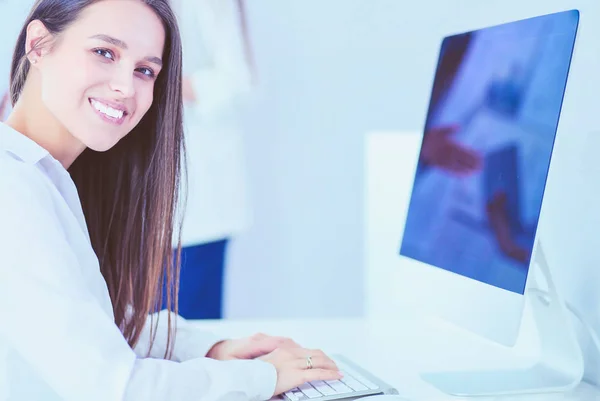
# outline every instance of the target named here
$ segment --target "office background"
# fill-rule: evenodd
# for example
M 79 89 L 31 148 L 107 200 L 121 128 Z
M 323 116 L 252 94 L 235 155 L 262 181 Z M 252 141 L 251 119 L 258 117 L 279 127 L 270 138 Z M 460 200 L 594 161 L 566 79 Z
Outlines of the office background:
M 254 209 L 254 226 L 232 243 L 226 283 L 225 315 L 229 318 L 274 318 L 356 316 L 365 314 L 364 187 L 364 139 L 367 132 L 379 130 L 418 131 L 423 127 L 440 40 L 445 35 L 501 22 L 508 9 L 522 19 L 539 14 L 541 2 L 513 0 L 398 1 L 394 0 L 313 0 L 276 2 L 268 0 L 252 0 L 247 6 L 260 76 L 261 88 L 256 103 L 247 113 L 246 141 Z M 591 246 L 593 234 L 590 223 L 580 236 L 572 235 L 568 256 L 578 254 L 578 261 L 561 258 L 558 249 L 550 249 L 549 255 L 555 267 L 556 280 L 568 299 L 584 312 L 596 328 L 600 328 L 599 257 Z M 593 0 L 547 0 L 543 9 L 548 12 L 584 6 L 586 15 L 600 17 L 600 4 Z M 22 1 L 6 0 L 0 3 L 0 12 L 3 18 L 15 11 L 24 17 Z M 10 57 L 13 39 L 3 41 L 0 57 Z M 7 24 L 2 27 L 3 39 L 20 27 Z M 583 84 L 584 77 L 571 76 L 569 84 Z M 8 72 L 8 58 L 0 70 L 5 77 Z M 581 127 L 591 132 L 599 127 Z M 591 197 L 585 205 L 593 208 Z
M 584 10 L 582 22 L 600 16 L 600 4 L 593 1 L 554 0 L 542 2 L 457 0 L 447 1 L 344 0 L 289 2 L 264 1 L 252 1 L 249 11 L 263 88 L 261 103 L 255 108 L 247 138 L 255 211 L 255 222 L 252 229 L 232 244 L 226 313 L 231 318 L 355 316 L 364 312 L 365 293 L 362 284 L 365 278 L 364 225 L 364 139 L 367 132 L 380 130 L 419 131 L 423 125 L 441 38 L 447 34 L 504 22 L 503 14 L 525 18 L 548 12 L 576 8 Z M 557 259 L 567 265 L 555 274 L 566 296 L 597 323 L 600 300 L 596 290 L 600 278 L 596 272 L 600 259 L 588 242 L 574 239 L 567 257 L 577 254 L 581 260 Z M 577 85 L 584 78 L 571 76 L 569 84 Z M 555 256 L 559 249 L 550 249 L 550 257 Z M 581 127 L 592 132 L 595 127 Z M 581 237 L 591 238 L 582 231 Z

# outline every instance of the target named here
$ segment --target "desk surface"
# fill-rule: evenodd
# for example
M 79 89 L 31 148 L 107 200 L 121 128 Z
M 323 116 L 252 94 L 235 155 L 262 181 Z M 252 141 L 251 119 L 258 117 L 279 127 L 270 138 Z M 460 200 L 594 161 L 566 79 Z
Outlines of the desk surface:
M 447 396 L 420 379 L 419 372 L 435 370 L 472 370 L 489 367 L 504 368 L 522 366 L 517 364 L 526 361 L 515 362 L 516 357 L 506 350 L 455 329 L 441 322 L 411 318 L 392 325 L 388 322 L 353 319 L 262 320 L 242 320 L 200 321 L 194 323 L 205 329 L 231 338 L 248 336 L 258 332 L 274 335 L 290 337 L 306 348 L 319 348 L 330 354 L 342 354 L 398 389 L 401 395 L 410 400 L 462 400 L 463 398 Z M 568 394 L 548 394 L 525 396 L 475 398 L 478 401 L 517 401 L 600 400 L 600 390 L 583 382 L 576 390 Z

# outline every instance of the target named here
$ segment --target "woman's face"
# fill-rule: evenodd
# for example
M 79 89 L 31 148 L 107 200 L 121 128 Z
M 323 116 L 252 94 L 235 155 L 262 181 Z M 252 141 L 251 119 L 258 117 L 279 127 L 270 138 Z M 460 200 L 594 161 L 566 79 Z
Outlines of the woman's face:
M 105 151 L 112 147 L 135 127 L 149 109 L 153 101 L 154 84 L 160 71 L 165 39 L 165 32 L 162 22 L 152 9 L 138 0 L 104 0 L 95 3 L 84 9 L 77 20 L 60 34 L 51 48 L 33 67 L 39 69 L 43 103 L 68 132 L 86 146 L 97 151 Z

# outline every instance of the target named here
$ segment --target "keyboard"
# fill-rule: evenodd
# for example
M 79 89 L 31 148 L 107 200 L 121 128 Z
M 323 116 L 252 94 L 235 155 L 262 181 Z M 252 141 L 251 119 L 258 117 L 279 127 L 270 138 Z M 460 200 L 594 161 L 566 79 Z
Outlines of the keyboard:
M 285 393 L 284 398 L 288 401 L 317 400 L 323 397 L 340 396 L 339 398 L 351 397 L 356 393 L 363 395 L 375 394 L 381 392 L 380 387 L 350 367 L 340 361 L 336 360 L 339 369 L 344 375 L 340 380 L 326 381 L 317 381 L 306 383 Z

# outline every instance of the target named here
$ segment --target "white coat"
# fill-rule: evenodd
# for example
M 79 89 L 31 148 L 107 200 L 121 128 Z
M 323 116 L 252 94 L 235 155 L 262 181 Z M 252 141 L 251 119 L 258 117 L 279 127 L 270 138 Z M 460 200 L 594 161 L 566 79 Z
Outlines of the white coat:
M 245 53 L 236 0 L 177 0 L 172 3 L 178 19 L 183 45 L 183 74 L 191 79 L 197 102 L 185 104 L 184 113 L 188 166 L 187 207 L 185 211 L 182 233 L 183 246 L 195 245 L 227 238 L 246 230 L 251 223 L 250 199 L 248 187 L 243 137 L 239 118 L 244 106 L 248 106 L 253 94 L 252 75 Z

